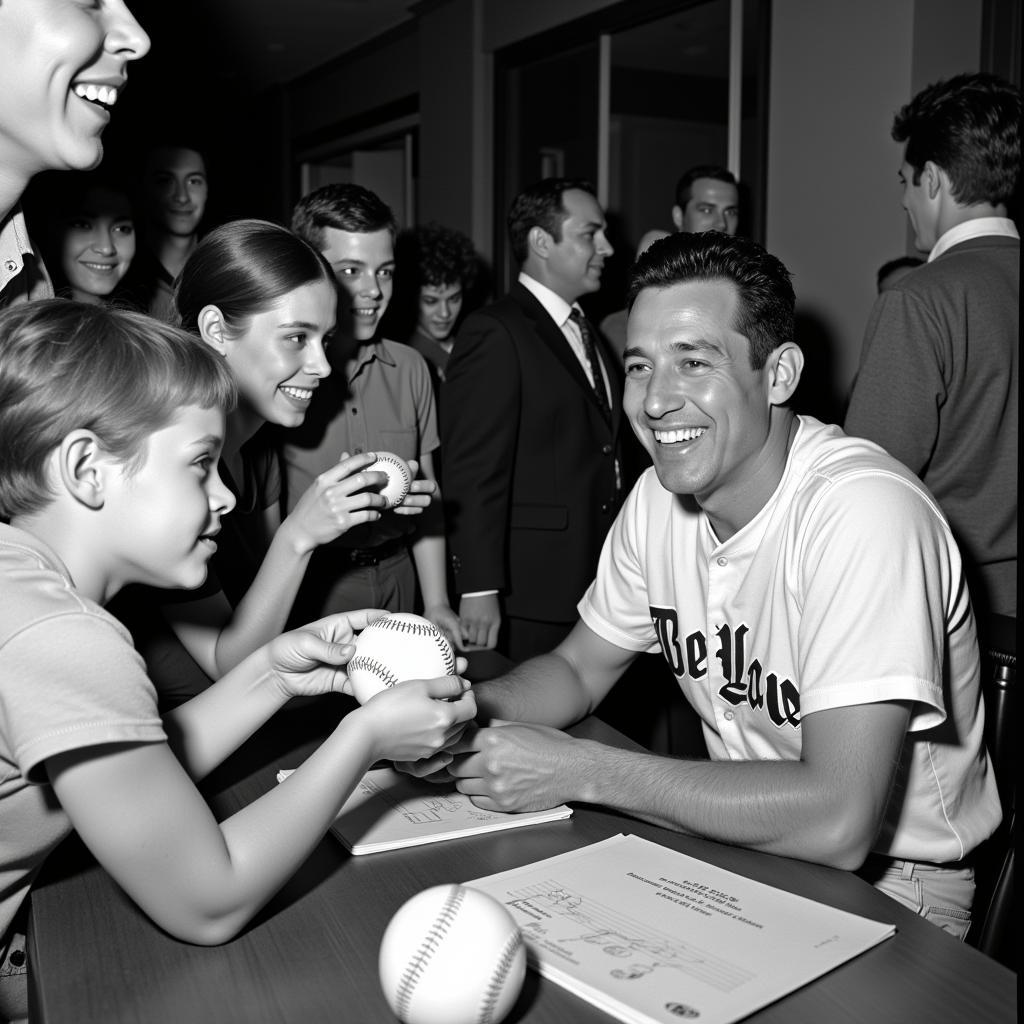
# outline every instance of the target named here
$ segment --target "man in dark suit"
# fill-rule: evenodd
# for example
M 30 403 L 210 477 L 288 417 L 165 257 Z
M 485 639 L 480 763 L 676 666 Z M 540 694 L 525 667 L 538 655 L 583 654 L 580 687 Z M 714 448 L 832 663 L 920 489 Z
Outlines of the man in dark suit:
M 594 573 L 603 539 L 619 507 L 623 481 L 619 446 L 622 376 L 619 362 L 576 304 L 579 297 L 599 289 L 604 260 L 614 252 L 606 237 L 604 216 L 590 183 L 575 179 L 546 179 L 524 190 L 513 202 L 507 217 L 511 246 L 522 272 L 507 296 L 468 317 L 458 335 L 442 389 L 441 444 L 451 558 L 464 642 L 498 649 L 516 662 L 550 649 L 568 633 L 576 617 L 576 605 Z

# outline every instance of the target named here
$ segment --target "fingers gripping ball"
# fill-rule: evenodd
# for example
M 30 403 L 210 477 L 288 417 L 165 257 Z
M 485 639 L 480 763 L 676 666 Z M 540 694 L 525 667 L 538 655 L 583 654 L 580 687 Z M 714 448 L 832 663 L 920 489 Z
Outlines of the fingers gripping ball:
M 376 461 L 367 467 L 367 471 L 382 472 L 386 474 L 389 479 L 380 492 L 388 500 L 388 507 L 392 508 L 400 504 L 408 494 L 413 480 L 411 470 L 404 460 L 391 452 L 378 453 Z
M 526 959 L 522 933 L 507 910 L 492 897 L 457 883 L 430 887 L 408 900 L 395 914 L 386 929 L 380 946 L 379 971 L 384 994 L 393 1012 L 403 1024 L 499 1024 L 516 1002 L 525 975 Z
M 456 674 L 455 654 L 448 639 L 431 621 L 410 613 L 395 613 L 371 622 L 355 639 L 355 654 L 348 663 L 347 670 L 354 695 L 361 704 L 381 690 L 409 679 L 428 679 Z

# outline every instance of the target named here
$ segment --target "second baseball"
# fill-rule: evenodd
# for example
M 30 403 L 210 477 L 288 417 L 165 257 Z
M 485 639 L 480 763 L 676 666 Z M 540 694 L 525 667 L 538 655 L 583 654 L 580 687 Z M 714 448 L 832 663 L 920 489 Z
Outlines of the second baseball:
M 522 935 L 508 910 L 489 895 L 460 884 L 436 885 L 417 894 L 400 907 L 384 932 L 379 951 L 379 971 L 383 992 L 393 1012 L 403 1024 L 497 1024 L 505 1018 L 517 1000 L 526 972 L 526 955 Z
M 456 674 L 455 654 L 446 636 L 430 620 L 411 613 L 394 613 L 370 623 L 355 639 L 355 653 L 346 667 L 354 696 L 362 705 L 379 691 L 410 679 L 428 679 Z
M 367 471 L 386 473 L 388 480 L 380 492 L 387 500 L 389 508 L 393 508 L 401 503 L 408 494 L 413 480 L 410 468 L 406 462 L 398 456 L 389 452 L 379 452 L 376 461 L 367 468 Z

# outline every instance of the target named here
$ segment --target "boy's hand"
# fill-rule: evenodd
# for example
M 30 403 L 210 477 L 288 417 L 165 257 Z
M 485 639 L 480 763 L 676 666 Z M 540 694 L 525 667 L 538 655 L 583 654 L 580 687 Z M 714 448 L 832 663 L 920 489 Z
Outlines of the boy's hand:
M 374 452 L 351 456 L 343 452 L 339 462 L 318 476 L 301 497 L 293 510 L 283 522 L 281 528 L 291 533 L 298 552 L 304 554 L 340 536 L 356 525 L 379 520 L 382 512 L 387 506 L 387 501 L 378 491 L 387 481 L 386 473 L 365 471 L 376 459 Z
M 435 481 L 423 478 L 417 478 L 418 468 L 418 460 L 411 459 L 407 461 L 414 477 L 409 492 L 400 504 L 393 509 L 396 514 L 407 515 L 413 515 L 420 514 L 431 504 L 437 485 Z
M 355 712 L 373 733 L 375 759 L 409 762 L 430 757 L 458 741 L 463 731 L 476 715 L 476 704 L 469 682 L 456 675 L 425 680 L 410 680 L 380 691 Z
M 344 667 L 356 651 L 353 642 L 356 632 L 366 627 L 368 623 L 388 614 L 380 610 L 366 609 L 328 616 L 301 628 L 280 635 L 266 645 L 271 670 L 286 696 L 313 696 L 333 692 L 350 692 Z

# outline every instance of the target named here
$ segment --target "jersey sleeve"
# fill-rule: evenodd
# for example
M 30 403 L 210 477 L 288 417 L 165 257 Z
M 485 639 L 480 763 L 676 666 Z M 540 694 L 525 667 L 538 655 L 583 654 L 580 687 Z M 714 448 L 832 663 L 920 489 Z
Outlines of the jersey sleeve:
M 892 700 L 913 702 L 911 731 L 934 727 L 946 718 L 943 689 L 948 628 L 966 625 L 971 613 L 955 546 L 941 514 L 924 493 L 898 474 L 874 472 L 849 476 L 829 489 L 808 513 L 789 578 L 798 581 L 795 599 L 799 604 L 799 671 L 802 714 L 830 708 Z
M 46 759 L 60 753 L 100 744 L 166 742 L 166 736 L 158 713 L 156 691 L 147 676 L 142 659 L 114 622 L 87 611 L 48 617 L 23 629 L 3 646 L 4 682 L 0 689 L 0 714 L 7 741 L 23 775 L 32 782 L 44 782 L 42 766 Z

